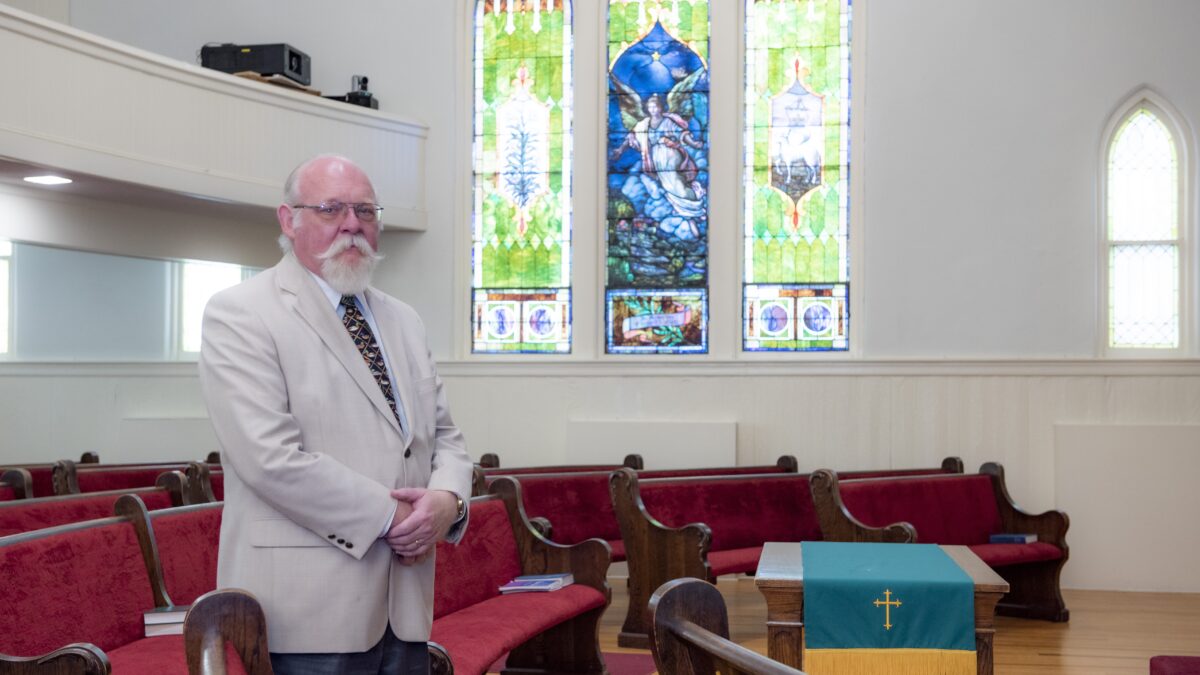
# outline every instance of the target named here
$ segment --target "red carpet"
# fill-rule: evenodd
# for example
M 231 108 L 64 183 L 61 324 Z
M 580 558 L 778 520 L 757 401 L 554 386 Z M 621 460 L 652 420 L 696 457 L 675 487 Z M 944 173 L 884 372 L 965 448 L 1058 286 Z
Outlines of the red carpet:
M 657 671 L 652 656 L 649 651 L 640 653 L 603 653 L 602 655 L 610 675 L 648 675 Z M 488 672 L 501 672 L 505 659 L 501 658 L 489 667 Z
M 1200 675 L 1200 656 L 1155 656 L 1150 661 L 1150 675 Z

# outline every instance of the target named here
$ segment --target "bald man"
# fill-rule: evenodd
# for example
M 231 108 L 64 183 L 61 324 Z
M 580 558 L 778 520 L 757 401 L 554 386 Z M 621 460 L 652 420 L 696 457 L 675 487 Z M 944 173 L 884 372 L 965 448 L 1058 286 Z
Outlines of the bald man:
M 438 540 L 458 541 L 466 527 L 472 468 L 463 437 L 453 422 L 420 319 L 410 306 L 368 285 L 375 267 L 382 211 L 368 175 L 347 158 L 326 155 L 301 163 L 286 181 L 284 200 L 277 210 L 283 259 L 274 267 L 213 297 L 205 310 L 199 371 L 201 385 L 226 466 L 224 511 L 219 550 L 218 586 L 245 588 L 257 596 L 266 611 L 272 664 L 277 674 L 428 672 L 427 642 L 432 624 L 434 548 Z

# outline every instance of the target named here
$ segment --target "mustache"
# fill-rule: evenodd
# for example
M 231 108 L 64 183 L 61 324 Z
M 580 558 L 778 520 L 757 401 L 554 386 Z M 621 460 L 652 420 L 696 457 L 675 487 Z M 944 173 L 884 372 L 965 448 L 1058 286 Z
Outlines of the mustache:
M 351 248 L 355 248 L 366 259 L 373 262 L 381 260 L 382 256 L 374 250 L 362 234 L 341 236 L 332 243 L 325 251 L 318 255 L 317 259 L 323 261 L 331 259 Z

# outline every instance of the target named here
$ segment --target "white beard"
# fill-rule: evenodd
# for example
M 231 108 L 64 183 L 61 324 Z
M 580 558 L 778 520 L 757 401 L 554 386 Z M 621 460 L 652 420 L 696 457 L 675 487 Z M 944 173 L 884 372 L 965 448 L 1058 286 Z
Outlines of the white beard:
M 321 276 L 334 290 L 344 295 L 355 295 L 361 293 L 368 287 L 375 267 L 382 258 L 370 245 L 362 234 L 340 238 L 334 241 L 329 248 L 317 257 L 321 262 Z M 362 256 L 355 259 L 343 259 L 340 254 L 351 248 L 356 248 Z

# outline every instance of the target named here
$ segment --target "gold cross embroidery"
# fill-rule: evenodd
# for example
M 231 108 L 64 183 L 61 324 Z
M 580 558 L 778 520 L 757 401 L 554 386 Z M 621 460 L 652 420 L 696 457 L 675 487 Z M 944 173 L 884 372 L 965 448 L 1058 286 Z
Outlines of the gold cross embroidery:
M 893 626 L 890 622 L 890 608 L 893 606 L 897 607 L 901 606 L 901 602 L 898 600 L 891 600 L 891 593 L 890 589 L 884 589 L 885 600 L 874 599 L 874 604 L 876 607 L 885 606 L 885 622 L 884 624 L 885 630 L 889 630 Z

